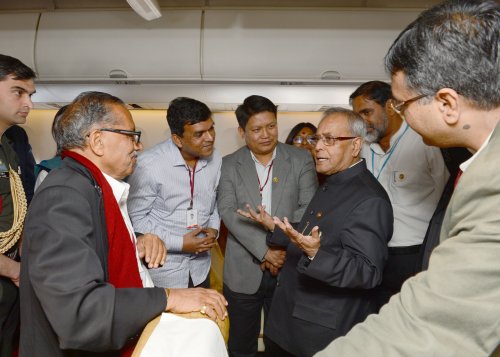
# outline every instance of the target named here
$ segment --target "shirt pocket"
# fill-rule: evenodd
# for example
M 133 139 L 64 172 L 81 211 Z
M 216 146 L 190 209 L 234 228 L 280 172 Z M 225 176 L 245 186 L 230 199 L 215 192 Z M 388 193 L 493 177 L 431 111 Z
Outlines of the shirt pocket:
M 393 204 L 412 205 L 419 203 L 425 197 L 434 191 L 434 184 L 432 179 L 429 174 L 424 174 L 415 170 L 396 170 L 391 172 L 391 177 L 389 190 L 390 198 Z

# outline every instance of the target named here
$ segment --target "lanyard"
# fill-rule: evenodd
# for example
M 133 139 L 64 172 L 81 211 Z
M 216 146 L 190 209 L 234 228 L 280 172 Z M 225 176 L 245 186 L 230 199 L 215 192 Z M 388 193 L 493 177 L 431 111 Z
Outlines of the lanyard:
M 390 150 L 388 155 L 386 159 L 383 163 L 381 168 L 378 173 L 379 174 L 375 176 L 374 169 L 374 153 L 373 149 L 370 148 L 372 152 L 372 160 L 371 164 L 372 168 L 372 173 L 376 178 L 378 180 L 381 173 L 395 150 L 395 149 L 399 143 L 399 142 L 404 135 L 408 129 L 409 127 L 407 123 L 405 123 L 406 127 L 403 132 L 398 138 L 391 149 Z
M 196 160 L 192 172 L 189 168 L 189 172 L 188 172 L 190 180 L 190 202 L 189 209 L 192 209 L 193 207 L 194 190 L 195 178 L 195 173 L 198 160 Z
M 259 178 L 258 175 L 257 175 L 259 186 L 260 195 L 262 196 L 262 192 L 263 190 L 266 186 L 268 182 L 270 174 L 271 169 L 272 171 L 272 165 L 273 167 L 274 160 L 273 160 L 270 165 L 268 169 L 267 176 L 264 185 L 261 186 L 261 183 Z

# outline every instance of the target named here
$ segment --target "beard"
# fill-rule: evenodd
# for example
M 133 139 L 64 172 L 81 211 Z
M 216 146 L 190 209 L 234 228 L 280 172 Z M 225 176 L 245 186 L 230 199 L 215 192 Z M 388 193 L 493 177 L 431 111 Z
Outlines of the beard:
M 366 143 L 371 144 L 377 142 L 380 138 L 380 133 L 377 131 L 372 129 L 372 131 L 365 136 L 365 142 L 368 142 Z
M 367 126 L 367 130 L 371 129 L 371 131 L 367 132 L 366 136 L 365 137 L 365 141 L 370 144 L 372 143 L 379 142 L 379 140 L 383 138 L 387 131 L 388 125 L 388 118 L 386 117 L 383 121 L 377 124 L 373 125 L 369 125 Z

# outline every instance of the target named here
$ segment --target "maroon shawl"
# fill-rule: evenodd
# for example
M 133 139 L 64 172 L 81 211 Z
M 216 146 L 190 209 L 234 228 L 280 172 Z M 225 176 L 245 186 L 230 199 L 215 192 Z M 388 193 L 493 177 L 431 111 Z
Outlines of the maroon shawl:
M 136 256 L 136 247 L 132 242 L 129 230 L 127 228 L 111 187 L 98 167 L 85 157 L 75 152 L 65 150 L 62 154 L 62 158 L 69 157 L 75 160 L 85 167 L 90 172 L 94 179 L 101 188 L 103 197 L 108 243 L 108 268 L 109 282 L 117 288 L 142 288 L 143 286 L 138 267 Z M 129 345 L 122 350 L 121 356 L 130 356 L 134 346 Z

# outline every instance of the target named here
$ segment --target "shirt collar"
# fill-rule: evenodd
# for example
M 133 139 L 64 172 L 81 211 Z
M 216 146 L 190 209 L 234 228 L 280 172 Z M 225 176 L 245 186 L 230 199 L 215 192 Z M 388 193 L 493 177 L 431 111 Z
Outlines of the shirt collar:
M 348 167 L 351 168 L 363 161 L 363 159 L 361 158 L 359 159 L 357 159 L 359 160 Z
M 123 181 L 119 181 L 103 172 L 102 173 L 105 178 L 111 187 L 115 198 L 118 203 L 122 203 L 127 201 L 129 190 L 130 185 L 127 183 Z
M 187 168 L 189 168 L 188 167 L 184 159 L 181 154 L 180 150 L 175 144 L 171 138 L 167 140 L 168 149 L 172 155 L 173 159 L 173 163 L 172 166 L 183 166 Z M 198 171 L 205 167 L 208 163 L 209 158 L 199 158 L 196 167 L 196 171 Z
M 492 131 L 482 145 L 477 152 L 472 155 L 467 161 L 463 162 L 460 166 L 461 171 L 464 172 L 467 170 L 467 169 L 477 157 L 482 150 L 487 146 L 490 140 L 493 133 L 493 131 Z
M 250 150 L 251 157 L 252 159 L 255 163 L 260 165 L 266 168 L 272 163 L 276 156 L 276 152 L 277 146 L 276 146 L 273 151 L 272 158 L 267 164 L 266 166 L 262 165 L 259 160 L 255 157 L 254 153 Z
M 391 149 L 395 143 L 396 140 L 403 135 L 407 129 L 408 125 L 407 123 L 403 121 L 400 126 L 396 133 L 393 134 L 390 139 L 390 146 L 386 152 L 382 149 L 378 142 L 370 143 L 369 146 L 370 149 L 377 154 L 384 155 L 390 152 Z
M 326 176 L 326 183 L 331 184 L 338 184 L 350 180 L 355 176 L 360 174 L 361 172 L 366 170 L 366 163 L 364 159 L 361 160 L 342 171 Z

